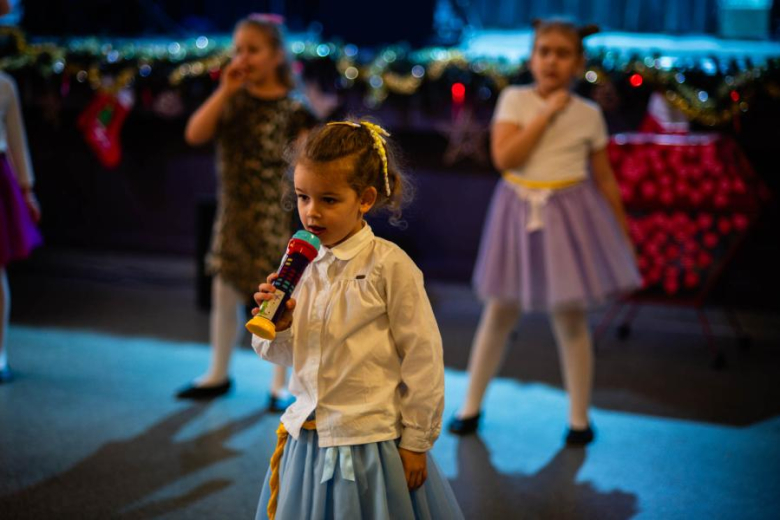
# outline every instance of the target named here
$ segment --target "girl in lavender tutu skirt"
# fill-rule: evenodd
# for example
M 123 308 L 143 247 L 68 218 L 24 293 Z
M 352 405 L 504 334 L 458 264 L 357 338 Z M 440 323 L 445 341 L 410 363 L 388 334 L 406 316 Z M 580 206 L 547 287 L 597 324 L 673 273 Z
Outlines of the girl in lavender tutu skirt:
M 585 65 L 582 38 L 598 30 L 594 28 L 580 29 L 563 21 L 537 22 L 530 66 L 535 82 L 529 86 L 506 87 L 498 101 L 492 124 L 492 154 L 495 166 L 505 173 L 495 190 L 488 214 L 472 281 L 485 305 L 472 347 L 469 365 L 469 386 L 464 404 L 448 426 L 456 434 L 474 433 L 479 423 L 483 398 L 489 381 L 498 369 L 509 333 L 523 311 L 544 311 L 549 313 L 560 357 L 563 378 L 569 397 L 569 426 L 566 437 L 567 444 L 588 444 L 594 437 L 588 413 L 593 377 L 592 344 L 585 311 L 610 297 L 639 287 L 641 282 L 628 236 L 624 211 L 605 149 L 608 139 L 603 117 L 596 105 L 570 93 L 570 87 Z

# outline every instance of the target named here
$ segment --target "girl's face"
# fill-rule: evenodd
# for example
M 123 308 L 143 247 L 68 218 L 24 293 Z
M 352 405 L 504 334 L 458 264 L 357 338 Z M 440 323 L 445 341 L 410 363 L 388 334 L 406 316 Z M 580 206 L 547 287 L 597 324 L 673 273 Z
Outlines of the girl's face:
M 306 230 L 316 235 L 326 247 L 332 247 L 344 241 L 360 231 L 363 225 L 363 215 L 368 212 L 376 201 L 377 193 L 375 188 L 369 187 L 360 195 L 348 184 L 347 179 L 352 167 L 353 159 L 347 158 L 323 165 L 314 165 L 299 163 L 294 169 L 294 185 L 296 193 L 299 217 Z
M 233 38 L 235 50 L 233 61 L 237 63 L 240 69 L 245 75 L 247 82 L 255 84 L 262 84 L 275 79 L 276 69 L 282 62 L 284 58 L 282 51 L 273 47 L 263 31 L 250 25 L 243 25 L 236 30 Z
M 579 51 L 576 43 L 572 36 L 555 29 L 536 35 L 535 44 L 531 58 L 531 70 L 539 92 L 544 95 L 560 89 L 568 89 L 573 79 L 580 74 L 584 65 L 584 57 Z

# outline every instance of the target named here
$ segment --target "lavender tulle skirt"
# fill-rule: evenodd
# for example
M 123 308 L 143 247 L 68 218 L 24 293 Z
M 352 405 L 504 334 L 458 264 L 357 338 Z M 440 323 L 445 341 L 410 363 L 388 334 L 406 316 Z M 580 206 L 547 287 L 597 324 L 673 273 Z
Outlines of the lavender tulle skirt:
M 0 154 L 0 267 L 4 267 L 13 261 L 20 260 L 28 257 L 32 250 L 42 244 L 42 237 L 34 223 L 27 207 L 11 166 L 4 154 Z
M 590 180 L 571 187 L 554 191 L 540 208 L 541 229 L 529 230 L 531 216 L 531 202 L 519 196 L 514 186 L 502 179 L 495 189 L 484 227 L 479 253 L 473 276 L 474 286 L 479 298 L 518 302 L 524 310 L 550 310 L 569 307 L 593 307 L 614 296 L 631 291 L 641 286 L 641 279 L 631 250 L 607 202 Z

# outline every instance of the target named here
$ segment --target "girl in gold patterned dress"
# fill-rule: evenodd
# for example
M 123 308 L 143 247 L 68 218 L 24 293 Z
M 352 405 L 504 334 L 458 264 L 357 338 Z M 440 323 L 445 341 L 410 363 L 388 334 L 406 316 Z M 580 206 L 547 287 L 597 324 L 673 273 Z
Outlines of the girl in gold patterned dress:
M 209 399 L 228 392 L 232 384 L 228 372 L 233 345 L 243 332 L 245 307 L 265 273 L 275 271 L 290 235 L 292 213 L 283 209 L 281 202 L 282 178 L 285 172 L 284 149 L 316 123 L 316 119 L 302 102 L 292 96 L 294 84 L 285 54 L 280 18 L 270 15 L 251 15 L 237 24 L 234 34 L 235 55 L 222 73 L 219 87 L 190 118 L 185 133 L 188 144 L 199 145 L 214 139 L 217 145 L 218 201 L 210 251 L 206 259 L 208 271 L 213 275 L 210 328 L 211 362 L 207 372 L 177 393 L 178 398 Z M 270 408 L 277 408 L 285 383 L 285 370 L 276 369 L 271 390 Z

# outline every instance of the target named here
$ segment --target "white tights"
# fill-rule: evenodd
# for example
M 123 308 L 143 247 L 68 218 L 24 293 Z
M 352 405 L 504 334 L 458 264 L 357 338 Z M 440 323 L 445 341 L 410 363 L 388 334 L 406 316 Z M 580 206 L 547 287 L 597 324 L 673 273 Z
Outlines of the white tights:
M 210 317 L 211 362 L 208 371 L 196 381 L 199 386 L 214 386 L 222 383 L 227 379 L 232 352 L 236 341 L 244 335 L 245 312 L 243 295 L 218 275 L 213 278 L 212 285 L 212 307 Z M 276 395 L 281 394 L 285 387 L 286 379 L 286 368 L 276 365 L 270 391 Z
M 6 336 L 8 331 L 10 307 L 10 292 L 5 267 L 0 267 L 0 369 L 7 367 L 7 351 L 6 344 L 7 340 Z
M 558 348 L 561 370 L 565 386 L 569 396 L 569 421 L 572 428 L 581 429 L 589 426 L 588 410 L 593 382 L 593 356 L 591 339 L 585 311 L 579 309 L 556 310 L 550 313 L 551 324 Z M 469 384 L 466 399 L 458 414 L 462 418 L 472 417 L 480 411 L 485 392 L 490 381 L 497 372 L 502 362 L 509 334 L 519 318 L 521 313 L 520 306 L 516 303 L 493 300 L 485 305 L 473 343 L 468 366 Z

